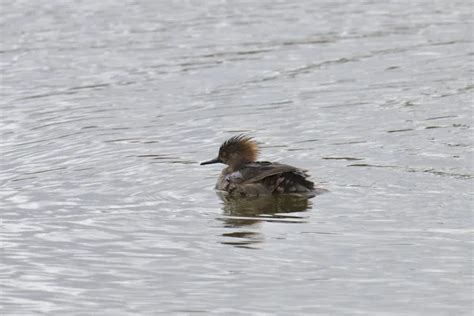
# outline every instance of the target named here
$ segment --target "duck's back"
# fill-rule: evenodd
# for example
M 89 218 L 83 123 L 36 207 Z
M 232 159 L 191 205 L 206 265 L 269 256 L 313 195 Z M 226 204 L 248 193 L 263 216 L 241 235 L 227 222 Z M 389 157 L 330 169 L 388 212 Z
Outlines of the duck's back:
M 314 183 L 306 178 L 310 177 L 305 170 L 284 164 L 262 161 L 249 163 L 245 165 L 237 171 L 231 172 L 224 170 L 217 184 L 218 189 L 242 195 L 268 195 L 278 193 L 310 193 L 314 191 Z

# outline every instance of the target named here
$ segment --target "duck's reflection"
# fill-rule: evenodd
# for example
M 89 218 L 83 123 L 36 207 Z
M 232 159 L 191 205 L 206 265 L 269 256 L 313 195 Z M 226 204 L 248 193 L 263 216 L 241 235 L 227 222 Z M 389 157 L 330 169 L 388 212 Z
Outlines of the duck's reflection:
M 218 194 L 223 202 L 223 209 L 226 220 L 227 227 L 239 227 L 253 224 L 265 220 L 303 219 L 301 217 L 288 215 L 284 215 L 288 213 L 303 212 L 307 210 L 311 207 L 311 203 L 308 197 L 293 195 L 286 195 L 244 198 L 231 196 L 222 194 Z
M 218 195 L 223 202 L 223 211 L 224 217 L 221 218 L 227 228 L 233 229 L 233 232 L 222 234 L 227 240 L 221 243 L 242 247 L 252 248 L 251 245 L 262 242 L 264 238 L 262 234 L 251 229 L 263 221 L 270 222 L 305 223 L 305 216 L 288 214 L 290 213 L 305 212 L 311 208 L 311 197 L 298 195 L 284 195 L 246 198 L 231 196 L 218 192 Z M 245 227 L 249 229 L 241 231 Z M 238 240 L 229 240 L 229 237 L 234 239 Z M 238 231 L 234 230 L 239 227 Z

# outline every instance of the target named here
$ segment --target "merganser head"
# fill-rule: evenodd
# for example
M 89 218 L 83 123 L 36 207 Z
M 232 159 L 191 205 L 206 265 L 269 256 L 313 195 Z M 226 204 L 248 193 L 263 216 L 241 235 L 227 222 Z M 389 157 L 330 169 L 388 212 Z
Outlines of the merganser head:
M 232 137 L 226 141 L 221 145 L 219 150 L 218 157 L 214 159 L 200 163 L 202 165 L 217 163 L 223 163 L 235 168 L 244 164 L 247 163 L 256 161 L 259 151 L 256 143 L 251 137 L 241 134 L 236 136 Z

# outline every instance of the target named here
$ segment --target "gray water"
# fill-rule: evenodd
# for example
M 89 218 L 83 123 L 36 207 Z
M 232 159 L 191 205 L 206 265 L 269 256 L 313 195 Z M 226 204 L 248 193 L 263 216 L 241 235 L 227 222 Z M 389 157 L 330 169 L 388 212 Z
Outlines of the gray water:
M 473 307 L 472 187 L 473 183 L 472 126 L 472 3 L 468 1 L 202 1 L 49 1 L 2 1 L 1 96 L 1 202 L 0 314 L 7 315 L 471 315 Z M 295 165 L 309 170 L 316 182 L 330 192 L 308 200 L 221 200 L 212 189 L 222 165 L 199 166 L 198 162 L 214 158 L 222 141 L 241 132 L 254 136 L 261 146 L 261 158 Z

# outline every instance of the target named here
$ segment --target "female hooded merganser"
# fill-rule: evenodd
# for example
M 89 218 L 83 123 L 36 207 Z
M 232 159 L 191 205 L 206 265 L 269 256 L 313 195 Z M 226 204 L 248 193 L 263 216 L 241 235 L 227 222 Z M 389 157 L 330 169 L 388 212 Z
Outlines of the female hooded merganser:
M 313 181 L 308 180 L 309 175 L 306 170 L 301 169 L 288 165 L 265 161 L 256 161 L 259 151 L 256 142 L 250 137 L 242 134 L 233 137 L 224 142 L 220 147 L 217 158 L 201 163 L 203 165 L 217 163 L 223 163 L 228 165 L 221 173 L 216 184 L 216 189 L 228 192 L 228 193 L 243 196 L 258 196 L 287 193 L 295 193 L 313 196 L 317 194 L 322 189 L 315 189 Z

